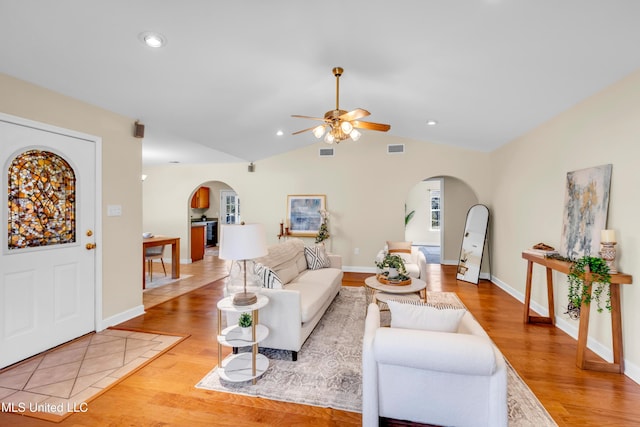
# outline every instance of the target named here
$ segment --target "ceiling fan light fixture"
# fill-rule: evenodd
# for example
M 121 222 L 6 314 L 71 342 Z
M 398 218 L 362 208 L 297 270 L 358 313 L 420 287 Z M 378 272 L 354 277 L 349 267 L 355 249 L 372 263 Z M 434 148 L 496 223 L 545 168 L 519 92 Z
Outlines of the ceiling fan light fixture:
M 333 144 L 335 140 L 334 136 L 333 136 L 332 132 L 328 132 L 325 136 L 324 141 L 329 144 Z
M 352 132 L 353 128 L 352 124 L 348 121 L 343 121 L 340 126 L 343 132 L 348 135 Z
M 350 132 L 350 134 L 349 135 L 353 141 L 357 141 L 361 137 L 361 133 L 358 130 L 354 129 Z
M 320 139 L 324 134 L 325 130 L 325 126 L 324 125 L 320 125 L 316 127 L 315 127 L 312 132 L 317 139 Z

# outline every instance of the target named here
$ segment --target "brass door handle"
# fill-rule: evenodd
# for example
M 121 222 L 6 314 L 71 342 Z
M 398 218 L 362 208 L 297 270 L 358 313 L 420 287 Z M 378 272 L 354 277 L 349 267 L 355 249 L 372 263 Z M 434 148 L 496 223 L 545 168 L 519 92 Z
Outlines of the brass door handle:
M 96 248 L 96 244 L 94 243 L 87 243 L 86 245 L 86 249 L 88 250 L 92 250 Z

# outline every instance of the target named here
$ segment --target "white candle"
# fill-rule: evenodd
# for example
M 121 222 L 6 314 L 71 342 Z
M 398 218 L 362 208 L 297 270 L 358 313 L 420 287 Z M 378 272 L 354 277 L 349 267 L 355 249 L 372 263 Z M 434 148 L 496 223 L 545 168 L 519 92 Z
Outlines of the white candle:
M 616 230 L 602 230 L 601 233 L 601 243 L 614 243 L 616 242 L 615 231 Z

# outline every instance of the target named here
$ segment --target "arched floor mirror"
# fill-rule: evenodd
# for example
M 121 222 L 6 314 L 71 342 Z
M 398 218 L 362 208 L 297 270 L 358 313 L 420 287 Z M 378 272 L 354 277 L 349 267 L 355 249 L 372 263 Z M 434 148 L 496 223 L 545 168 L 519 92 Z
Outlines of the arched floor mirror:
M 484 205 L 478 204 L 473 206 L 469 209 L 467 214 L 458 263 L 457 275 L 457 279 L 477 284 L 479 280 L 480 271 L 489 221 L 489 209 Z

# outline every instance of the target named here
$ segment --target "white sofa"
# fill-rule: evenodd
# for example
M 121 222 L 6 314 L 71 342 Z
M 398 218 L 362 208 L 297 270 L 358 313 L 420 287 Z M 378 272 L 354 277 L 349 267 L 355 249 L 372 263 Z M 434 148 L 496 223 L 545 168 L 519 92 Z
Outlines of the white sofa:
M 283 289 L 261 288 L 260 292 L 269 298 L 269 303 L 259 311 L 259 322 L 269 328 L 269 336 L 259 343 L 261 347 L 292 351 L 292 360 L 297 360 L 297 353 L 320 320 L 328 307 L 341 289 L 343 275 L 341 255 L 327 254 L 331 267 L 312 270 L 308 269 L 304 251 L 305 245 L 301 239 L 292 238 L 268 247 L 268 255 L 254 260 L 271 268 L 283 282 Z M 234 318 L 227 316 L 227 322 L 235 322 Z
M 395 254 L 400 255 L 405 263 L 405 267 L 409 276 L 426 281 L 427 273 L 427 262 L 424 253 L 416 246 L 410 246 L 410 253 L 394 252 Z M 388 244 L 383 249 L 378 252 L 376 259 L 378 261 L 382 260 L 388 251 Z M 409 241 L 408 245 L 412 245 Z
M 364 427 L 378 426 L 380 417 L 430 424 L 462 427 L 467 426 L 508 426 L 507 394 L 507 375 L 506 364 L 502 355 L 470 313 L 465 313 L 460 322 L 457 333 L 380 327 L 380 313 L 377 305 L 371 304 L 368 308 L 363 341 L 363 401 L 362 406 Z

